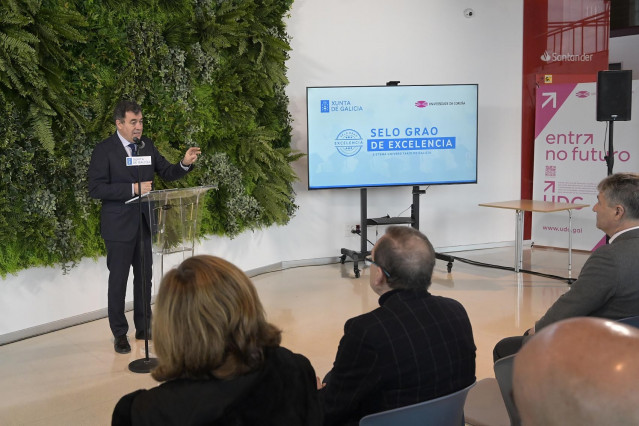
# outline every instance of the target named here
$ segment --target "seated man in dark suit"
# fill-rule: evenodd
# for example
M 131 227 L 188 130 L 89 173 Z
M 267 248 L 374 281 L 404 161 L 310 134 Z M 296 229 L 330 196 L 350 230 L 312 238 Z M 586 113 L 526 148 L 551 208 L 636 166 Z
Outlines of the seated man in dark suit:
M 391 226 L 376 244 L 371 254 L 370 287 L 378 294 L 380 307 L 370 312 L 351 319 L 346 322 L 333 367 L 325 380 L 326 385 L 319 390 L 327 425 L 356 424 L 365 415 L 433 399 L 463 389 L 475 381 L 475 347 L 470 321 L 461 303 L 451 299 L 432 295 L 428 291 L 435 262 L 435 252 L 429 240 L 418 231 L 409 227 Z
M 580 317 L 560 321 L 545 328 L 534 336 L 515 357 L 513 373 L 513 389 L 514 397 L 523 426 L 552 426 L 639 425 L 639 364 L 636 357 L 639 352 L 639 329 L 599 318 Z
M 493 354 L 494 360 L 516 353 L 532 334 L 553 323 L 563 319 L 579 316 L 592 316 L 611 319 L 618 319 L 639 315 L 639 263 L 636 258 L 639 251 L 639 173 L 617 173 L 604 178 L 598 185 L 598 201 L 592 210 L 596 212 L 596 226 L 610 237 L 609 244 L 601 247 L 594 251 L 584 265 L 577 280 L 572 284 L 570 290 L 564 294 L 551 306 L 543 317 L 523 336 L 507 337 L 496 344 Z

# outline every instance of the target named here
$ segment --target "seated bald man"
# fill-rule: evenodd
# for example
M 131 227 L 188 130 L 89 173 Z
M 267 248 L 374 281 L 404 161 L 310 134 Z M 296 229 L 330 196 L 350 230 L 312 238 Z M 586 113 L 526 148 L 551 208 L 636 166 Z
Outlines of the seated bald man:
M 616 320 L 639 315 L 639 263 L 636 258 L 639 251 L 639 173 L 617 173 L 604 178 L 598 186 L 597 204 L 592 208 L 596 213 L 596 226 L 610 237 L 609 243 L 595 250 L 584 264 L 578 278 L 572 285 L 569 291 L 564 294 L 551 306 L 543 317 L 523 336 L 508 337 L 498 342 L 493 351 L 494 361 L 517 352 L 532 334 L 553 323 L 563 319 L 581 316 L 591 316 Z
M 581 317 L 560 321 L 545 328 L 534 336 L 515 357 L 513 376 L 513 393 L 523 426 L 542 426 L 639 425 L 639 329 L 601 318 Z

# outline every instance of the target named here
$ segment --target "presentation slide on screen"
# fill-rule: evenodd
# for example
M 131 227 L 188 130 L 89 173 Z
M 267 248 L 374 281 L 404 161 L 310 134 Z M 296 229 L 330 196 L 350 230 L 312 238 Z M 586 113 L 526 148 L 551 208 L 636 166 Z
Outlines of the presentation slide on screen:
M 478 86 L 474 84 L 458 85 L 338 87 L 307 87 L 308 143 L 309 189 L 327 188 L 462 183 L 474 183 L 477 178 L 477 112 Z

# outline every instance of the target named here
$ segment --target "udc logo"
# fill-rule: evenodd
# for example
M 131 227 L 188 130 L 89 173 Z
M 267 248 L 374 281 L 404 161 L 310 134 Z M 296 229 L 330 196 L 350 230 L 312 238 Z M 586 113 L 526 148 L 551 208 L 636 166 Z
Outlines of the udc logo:
M 337 136 L 335 140 L 335 146 L 339 153 L 344 156 L 348 157 L 356 155 L 361 149 L 363 145 L 363 141 L 361 135 L 356 131 L 351 129 L 347 129 L 340 132 Z

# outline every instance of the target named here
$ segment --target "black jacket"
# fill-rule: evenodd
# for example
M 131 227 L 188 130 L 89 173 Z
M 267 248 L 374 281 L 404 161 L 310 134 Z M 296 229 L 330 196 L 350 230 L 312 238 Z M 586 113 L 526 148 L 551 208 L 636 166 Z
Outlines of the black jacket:
M 104 240 L 119 241 L 128 241 L 137 234 L 139 215 L 137 203 L 124 204 L 128 200 L 133 198 L 132 189 L 132 184 L 138 182 L 138 167 L 126 166 L 126 160 L 128 155 L 117 134 L 117 132 L 97 145 L 93 152 L 88 172 L 88 185 L 89 195 L 93 198 L 102 200 L 101 219 L 101 234 Z M 153 181 L 156 172 L 162 179 L 168 181 L 176 180 L 188 173 L 179 163 L 171 164 L 161 155 L 149 138 L 142 137 L 145 147 L 139 150 L 138 156 L 151 156 L 152 165 L 139 166 L 140 177 L 141 181 Z M 145 219 L 149 225 L 148 208 L 142 208 Z
M 316 378 L 315 373 L 308 359 L 285 348 L 279 347 L 265 349 L 265 363 L 262 369 L 231 380 L 221 380 L 213 378 L 205 380 L 178 379 L 169 381 L 149 390 L 140 390 L 124 396 L 116 405 L 112 419 L 112 425 L 226 425 L 230 426 L 269 425 L 305 426 L 321 425 L 322 420 L 316 387 Z
M 327 386 L 320 391 L 326 425 L 357 424 L 364 415 L 413 404 L 443 396 L 467 387 L 475 381 L 475 347 L 470 321 L 464 308 L 460 303 L 452 299 L 432 295 L 424 290 L 393 290 L 382 295 L 379 300 L 380 307 L 370 312 L 351 319 L 346 322 L 333 367 L 327 382 Z

